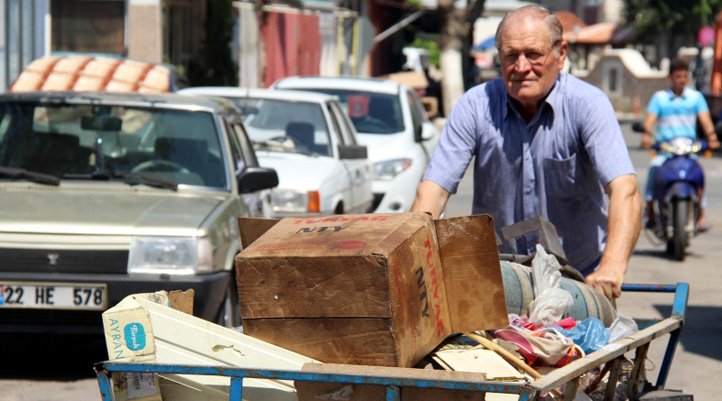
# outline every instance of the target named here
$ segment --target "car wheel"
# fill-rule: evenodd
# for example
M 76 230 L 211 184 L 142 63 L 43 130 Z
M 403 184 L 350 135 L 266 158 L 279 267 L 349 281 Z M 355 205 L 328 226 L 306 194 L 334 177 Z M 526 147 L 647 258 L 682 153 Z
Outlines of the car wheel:
M 216 323 L 227 328 L 235 328 L 241 326 L 241 322 L 240 307 L 235 275 L 231 273 L 231 279 L 228 285 L 216 319 Z

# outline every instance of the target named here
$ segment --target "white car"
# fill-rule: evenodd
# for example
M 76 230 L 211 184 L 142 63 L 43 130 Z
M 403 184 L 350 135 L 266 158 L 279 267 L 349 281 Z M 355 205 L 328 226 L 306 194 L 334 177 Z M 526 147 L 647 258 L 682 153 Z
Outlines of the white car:
M 414 90 L 409 87 L 392 81 L 367 78 L 291 77 L 282 79 L 273 84 L 271 88 L 280 89 L 304 90 L 326 93 L 337 97 L 356 128 L 360 142 L 368 146 L 369 157 L 374 166 L 376 176 L 373 183 L 374 202 L 373 211 L 383 213 L 409 211 L 416 195 L 416 189 L 425 172 L 432 154 L 439 140 L 439 131 L 428 118 L 424 108 Z
M 243 124 L 252 143 L 261 166 L 274 168 L 278 172 L 279 186 L 272 190 L 271 203 L 273 217 L 280 218 L 285 216 L 366 213 L 371 211 L 373 197 L 371 186 L 373 179 L 373 169 L 367 157 L 367 148 L 357 142 L 356 132 L 348 117 L 335 97 L 316 93 L 228 87 L 197 87 L 180 90 L 181 94 L 219 96 L 232 100 L 241 110 L 245 118 Z

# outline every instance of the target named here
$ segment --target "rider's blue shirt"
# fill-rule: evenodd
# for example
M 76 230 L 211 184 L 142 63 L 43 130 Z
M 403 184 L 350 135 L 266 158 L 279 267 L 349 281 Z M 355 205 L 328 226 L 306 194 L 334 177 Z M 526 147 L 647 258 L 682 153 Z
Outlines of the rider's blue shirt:
M 656 92 L 653 96 L 647 108 L 647 113 L 649 113 L 657 115 L 657 142 L 668 141 L 677 137 L 684 137 L 692 139 L 696 139 L 696 127 L 697 115 L 702 112 L 709 111 L 708 106 L 702 94 L 698 91 L 689 88 L 685 88 L 679 97 L 670 89 Z
M 472 214 L 489 213 L 493 215 L 497 232 L 502 237 L 500 228 L 540 215 L 555 225 L 570 265 L 589 275 L 596 268 L 606 243 L 607 216 L 603 187 L 621 175 L 635 174 L 612 104 L 602 91 L 566 73 L 562 73 L 538 112 L 527 125 L 507 93 L 502 79 L 495 79 L 471 89 L 460 99 L 451 112 L 424 178 L 435 182 L 453 195 L 473 156 L 474 190 Z M 530 242 L 516 241 L 516 249 L 500 248 L 502 252 L 528 253 L 534 239 Z

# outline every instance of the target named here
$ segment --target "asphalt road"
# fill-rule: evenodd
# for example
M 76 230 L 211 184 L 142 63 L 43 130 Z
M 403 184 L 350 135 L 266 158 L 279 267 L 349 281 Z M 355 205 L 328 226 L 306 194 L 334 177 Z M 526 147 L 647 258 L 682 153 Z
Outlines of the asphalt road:
M 669 284 L 687 281 L 690 285 L 690 294 L 685 326 L 674 359 L 666 388 L 682 390 L 693 395 L 696 400 L 716 399 L 719 392 L 719 380 L 722 376 L 722 347 L 718 344 L 722 338 L 722 298 L 719 288 L 722 283 L 722 273 L 719 269 L 722 256 L 722 157 L 718 155 L 702 161 L 707 175 L 708 201 L 708 217 L 713 230 L 692 239 L 685 262 L 672 261 L 666 256 L 662 247 L 655 246 L 642 234 L 631 260 L 626 282 L 633 283 Z M 52 336 L 38 336 L 18 338 L 0 338 L 3 362 L 0 366 L 0 397 L 3 401 L 55 401 L 100 400 L 99 393 L 92 371 L 92 363 L 105 358 L 103 343 L 91 338 L 78 339 Z M 650 294 L 624 293 L 617 303 L 620 314 L 638 318 L 661 318 L 669 315 L 672 301 L 670 294 Z M 471 174 L 467 174 L 457 194 L 451 197 L 446 213 L 447 218 L 470 214 L 471 196 Z M 632 158 L 640 178 L 640 186 L 645 183 L 650 152 L 638 150 L 639 137 L 632 134 L 628 123 L 622 123 Z M 646 367 L 650 381 L 655 382 L 668 336 L 664 336 L 652 343 Z

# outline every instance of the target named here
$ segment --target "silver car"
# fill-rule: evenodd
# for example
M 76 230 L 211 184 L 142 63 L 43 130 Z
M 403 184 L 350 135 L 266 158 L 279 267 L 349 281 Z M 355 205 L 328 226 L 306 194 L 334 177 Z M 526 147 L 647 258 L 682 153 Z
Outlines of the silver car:
M 265 215 L 268 207 L 267 191 L 279 183 L 275 170 L 260 167 L 242 125 L 240 111 L 227 100 L 195 98 L 173 94 L 155 95 L 97 93 L 32 93 L 0 95 L 0 298 L 0 332 L 102 332 L 101 312 L 133 293 L 195 289 L 194 314 L 227 326 L 239 326 L 240 318 L 234 274 L 234 258 L 241 247 L 236 217 Z

